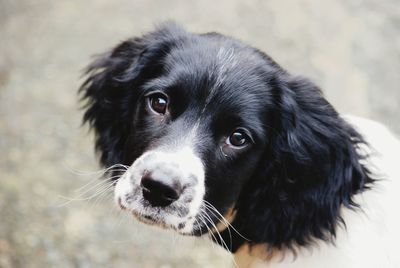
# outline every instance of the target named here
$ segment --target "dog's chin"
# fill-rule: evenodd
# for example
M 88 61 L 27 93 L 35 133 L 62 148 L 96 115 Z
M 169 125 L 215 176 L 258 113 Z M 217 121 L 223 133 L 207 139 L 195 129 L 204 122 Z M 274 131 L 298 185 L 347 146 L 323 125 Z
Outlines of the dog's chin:
M 176 231 L 180 234 L 185 235 L 193 235 L 197 236 L 202 234 L 202 227 L 197 225 L 197 220 L 196 222 L 197 215 L 193 216 L 188 215 L 184 217 L 180 217 L 178 211 L 171 207 L 164 208 L 160 207 L 153 207 L 149 205 L 146 201 L 141 198 L 141 202 L 138 200 L 136 200 L 127 204 L 126 200 L 120 197 L 116 197 L 116 201 L 121 210 L 125 211 L 133 215 L 135 219 L 139 221 L 148 225 L 156 226 L 164 229 Z
M 195 236 L 199 237 L 204 235 L 210 232 L 214 232 L 216 230 L 212 226 L 218 229 L 218 223 L 215 222 L 205 225 L 202 219 L 202 216 L 198 215 L 194 216 L 182 221 L 177 225 L 169 223 L 166 219 L 170 216 L 174 217 L 173 215 L 169 215 L 164 212 L 165 216 L 161 216 L 161 214 L 154 213 L 148 214 L 134 210 L 128 211 L 132 214 L 135 219 L 142 223 L 153 226 L 161 228 L 167 230 L 171 230 L 176 232 L 181 235 L 190 236 Z M 120 205 L 121 209 L 126 211 L 126 209 Z
M 163 219 L 156 218 L 153 216 L 148 215 L 139 213 L 135 211 L 131 211 L 132 215 L 139 221 L 148 225 L 151 225 L 163 228 L 163 229 L 172 230 L 179 232 L 179 228 L 178 230 L 177 227 L 166 223 Z
M 164 207 L 154 207 L 146 200 L 143 197 L 139 187 L 131 186 L 128 193 L 122 195 L 118 190 L 119 185 L 117 185 L 115 196 L 115 200 L 120 209 L 129 213 L 138 221 L 148 225 L 159 227 L 163 229 L 174 231 L 182 235 L 191 236 L 201 236 L 214 231 L 219 227 L 218 219 L 213 214 L 209 215 L 205 215 L 201 213 L 201 209 L 196 212 L 180 202 L 171 204 L 170 206 Z M 182 211 L 190 211 L 186 213 L 182 213 Z M 121 180 L 120 183 L 124 183 Z
M 155 215 L 151 215 L 138 212 L 134 210 L 129 211 L 134 217 L 137 220 L 145 224 L 162 228 L 162 229 L 175 231 L 176 232 L 182 235 L 193 236 L 199 236 L 203 233 L 202 232 L 199 228 L 199 227 L 193 225 L 190 220 L 182 221 L 178 224 L 179 225 L 169 223 L 164 217 L 162 217 Z M 166 215 L 166 218 L 168 218 L 168 215 Z

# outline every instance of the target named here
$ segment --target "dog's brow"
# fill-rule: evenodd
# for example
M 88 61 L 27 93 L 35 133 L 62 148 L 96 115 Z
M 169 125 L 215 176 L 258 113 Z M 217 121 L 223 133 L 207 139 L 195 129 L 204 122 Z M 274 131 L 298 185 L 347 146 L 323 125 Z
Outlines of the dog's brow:
M 216 81 L 212 87 L 211 87 L 203 108 L 200 115 L 204 114 L 204 113 L 208 105 L 216 94 L 218 87 L 219 89 L 225 80 L 228 70 L 236 66 L 237 65 L 237 61 L 235 57 L 235 52 L 234 48 L 229 48 L 221 47 L 218 51 L 216 58 L 215 66 L 212 69 L 209 74 L 209 79 L 211 80 L 215 79 Z
M 235 57 L 235 52 L 234 48 L 227 48 L 221 47 L 218 52 L 217 57 L 217 80 L 215 86 L 217 88 L 223 83 L 226 78 L 226 73 L 227 75 L 228 70 L 236 66 L 237 65 L 237 61 Z

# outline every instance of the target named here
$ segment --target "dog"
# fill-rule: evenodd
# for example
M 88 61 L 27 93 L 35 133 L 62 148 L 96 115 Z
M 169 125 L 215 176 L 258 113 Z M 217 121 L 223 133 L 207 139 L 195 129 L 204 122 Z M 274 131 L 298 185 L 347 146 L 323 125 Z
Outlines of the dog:
M 306 78 L 292 75 L 262 51 L 219 33 L 194 34 L 173 23 L 165 23 L 150 33 L 124 41 L 111 50 L 97 57 L 87 69 L 87 78 L 81 87 L 82 98 L 86 101 L 84 119 L 95 131 L 95 146 L 100 156 L 100 163 L 106 167 L 121 165 L 127 166 L 126 171 L 118 173 L 115 180 L 115 202 L 142 222 L 174 230 L 180 234 L 198 236 L 209 234 L 214 241 L 233 253 L 238 267 L 400 267 L 399 255 L 396 249 L 399 239 L 399 166 L 396 162 L 400 148 L 400 142 L 383 126 L 371 120 L 340 115 L 324 97 L 320 89 Z

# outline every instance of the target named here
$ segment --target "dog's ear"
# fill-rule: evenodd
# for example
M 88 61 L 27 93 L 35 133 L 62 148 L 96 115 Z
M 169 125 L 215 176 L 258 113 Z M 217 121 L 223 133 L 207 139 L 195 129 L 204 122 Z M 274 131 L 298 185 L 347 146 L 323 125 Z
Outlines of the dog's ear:
M 235 224 L 255 243 L 266 243 L 272 246 L 280 246 L 303 245 L 312 241 L 316 238 L 328 240 L 335 236 L 335 231 L 338 224 L 342 222 L 340 212 L 341 206 L 356 207 L 352 195 L 366 188 L 372 182 L 368 170 L 359 162 L 363 158 L 357 150 L 363 142 L 362 136 L 343 120 L 323 96 L 320 90 L 308 80 L 281 73 L 268 82 L 274 99 L 274 104 L 267 117 L 268 144 L 260 161 L 255 175 L 247 184 L 237 204 L 238 213 Z
M 271 112 L 270 126 L 272 130 L 269 134 L 269 146 L 266 151 L 267 158 L 275 163 L 274 169 L 280 182 L 290 185 L 295 185 L 297 191 L 301 189 L 312 189 L 319 187 L 328 186 L 323 190 L 333 193 L 341 193 L 344 202 L 352 203 L 349 197 L 362 188 L 366 184 L 365 168 L 359 163 L 362 158 L 357 150 L 364 141 L 361 135 L 342 118 L 338 114 L 332 106 L 323 96 L 322 92 L 311 82 L 304 78 L 284 75 L 272 81 L 272 90 L 274 98 L 274 106 Z
M 123 148 L 128 139 L 129 133 L 132 123 L 135 106 L 139 93 L 139 87 L 147 80 L 160 74 L 163 68 L 162 57 L 166 55 L 171 47 L 173 42 L 178 39 L 178 36 L 183 35 L 184 30 L 173 23 L 166 23 L 153 32 L 147 34 L 139 38 L 135 38 L 125 41 L 118 45 L 110 51 L 99 56 L 89 65 L 85 74 L 87 78 L 80 89 L 83 98 L 86 102 L 85 107 L 84 122 L 89 123 L 96 133 L 96 148 L 100 155 L 100 160 L 103 165 L 108 166 L 122 162 L 124 153 Z
M 94 130 L 96 135 L 95 139 L 96 149 L 100 154 L 100 160 L 103 165 L 108 166 L 119 162 L 121 152 L 121 148 L 127 136 L 129 127 L 128 118 L 123 117 L 128 115 L 131 108 L 122 102 L 132 100 L 133 92 L 126 83 L 122 83 L 119 79 L 125 74 L 128 69 L 137 64 L 140 54 L 144 49 L 143 45 L 140 39 L 134 39 L 123 42 L 110 51 L 98 56 L 88 67 L 85 73 L 87 77 L 80 89 L 83 98 L 86 102 L 84 108 L 85 111 L 83 119 L 85 123 L 89 123 Z M 127 122 L 123 122 L 126 118 Z

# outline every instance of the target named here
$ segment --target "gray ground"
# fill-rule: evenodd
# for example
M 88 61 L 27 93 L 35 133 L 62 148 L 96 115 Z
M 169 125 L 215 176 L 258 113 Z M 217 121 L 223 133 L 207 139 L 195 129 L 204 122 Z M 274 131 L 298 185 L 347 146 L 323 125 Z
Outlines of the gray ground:
M 80 71 L 88 62 L 91 55 L 105 50 L 124 38 L 143 33 L 151 29 L 155 23 L 168 19 L 173 19 L 183 24 L 190 30 L 200 32 L 216 30 L 239 38 L 264 50 L 293 73 L 308 76 L 323 88 L 327 97 L 341 112 L 352 113 L 377 119 L 384 122 L 400 134 L 399 106 L 400 98 L 400 5 L 398 0 L 341 0 L 323 1 L 317 0 L 289 1 L 276 0 L 264 1 L 181 1 L 175 0 L 163 1 L 127 0 L 123 1 L 89 0 L 82 1 L 20 0 L 0 0 L 0 244 L 0 267 L 227 267 L 231 264 L 228 254 L 204 240 L 192 240 L 138 224 L 132 219 L 117 212 L 111 201 L 112 194 L 103 195 L 103 200 L 94 199 L 74 202 L 60 206 L 66 200 L 59 196 L 77 197 L 76 189 L 95 178 L 97 174 L 85 175 L 77 173 L 99 170 L 92 148 L 92 136 L 80 125 L 82 113 L 78 109 L 77 89 L 81 82 Z

